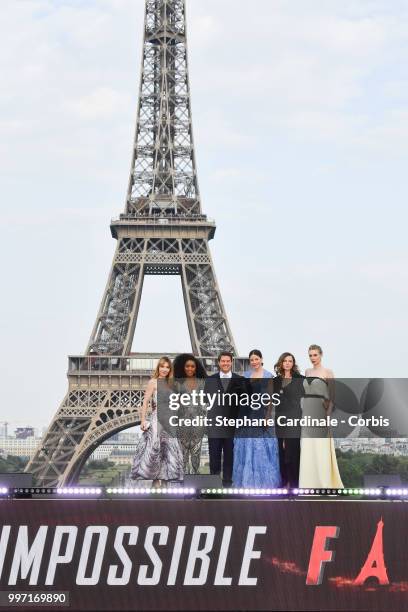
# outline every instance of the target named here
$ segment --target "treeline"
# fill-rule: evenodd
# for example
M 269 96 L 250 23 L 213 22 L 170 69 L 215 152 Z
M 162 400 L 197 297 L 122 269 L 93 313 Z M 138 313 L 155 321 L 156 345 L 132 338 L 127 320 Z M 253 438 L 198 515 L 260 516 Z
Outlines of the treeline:
M 408 483 L 408 457 L 402 456 L 382 455 L 350 451 L 344 452 L 337 450 L 337 456 L 339 468 L 344 485 L 348 487 L 360 487 L 364 486 L 364 476 L 382 474 L 399 475 L 403 484 Z
M 98 470 L 111 469 L 115 467 L 115 463 L 106 459 L 101 460 L 88 460 L 85 464 L 81 472 L 81 476 L 85 476 L 93 472 Z
M 15 456 L 9 455 L 5 457 L 0 456 L 0 473 L 5 473 L 22 472 L 27 464 L 29 459 L 25 457 Z
M 364 475 L 382 474 L 399 475 L 403 484 L 408 485 L 408 457 L 403 456 L 381 455 L 351 451 L 344 452 L 337 449 L 338 464 L 343 482 L 346 487 L 364 487 Z M 80 475 L 79 484 L 98 484 L 102 486 L 119 485 L 123 483 L 129 472 L 131 466 L 117 465 L 107 459 L 86 462 Z M 28 458 L 10 455 L 6 457 L 0 457 L 0 473 L 22 472 L 28 462 Z M 209 472 L 207 466 L 201 465 L 201 473 Z
M 130 465 L 118 465 L 107 459 L 102 460 L 88 460 L 85 464 L 80 474 L 79 481 L 80 486 L 81 485 L 119 486 L 124 485 L 127 475 L 130 470 Z

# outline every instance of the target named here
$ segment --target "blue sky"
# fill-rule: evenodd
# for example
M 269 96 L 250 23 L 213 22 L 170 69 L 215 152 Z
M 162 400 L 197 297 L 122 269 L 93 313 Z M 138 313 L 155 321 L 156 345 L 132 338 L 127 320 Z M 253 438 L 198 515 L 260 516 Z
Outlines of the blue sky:
M 234 0 L 191 0 L 187 1 L 190 69 L 194 130 L 203 210 L 217 221 L 217 234 L 211 246 L 219 282 L 239 352 L 244 355 L 253 347 L 262 348 L 269 370 L 282 350 L 293 350 L 303 368 L 307 366 L 307 346 L 314 341 L 324 346 L 326 363 L 339 376 L 406 376 L 408 328 L 407 178 L 408 164 L 408 4 L 397 0 L 256 0 L 238 5 Z M 144 4 L 142 0 L 55 1 L 43 0 L 2 0 L 0 71 L 0 164 L 2 289 L 1 316 L 3 399 L 0 420 L 47 425 L 66 391 L 67 354 L 82 354 L 92 329 L 114 251 L 108 223 L 124 209 L 139 83 Z M 181 351 L 189 347 L 179 278 L 146 278 L 133 350 Z

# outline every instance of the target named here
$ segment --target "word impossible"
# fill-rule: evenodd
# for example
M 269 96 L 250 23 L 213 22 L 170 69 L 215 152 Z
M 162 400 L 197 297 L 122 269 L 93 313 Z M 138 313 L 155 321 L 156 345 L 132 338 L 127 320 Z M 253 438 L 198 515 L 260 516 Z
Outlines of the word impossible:
M 136 526 L 118 526 L 115 530 L 104 525 L 90 525 L 84 530 L 73 525 L 39 526 L 34 536 L 29 537 L 27 525 L 21 525 L 15 530 L 9 525 L 3 525 L 0 538 L 0 574 L 1 584 L 15 585 L 28 580 L 29 585 L 53 585 L 58 571 L 64 572 L 64 566 L 75 572 L 77 585 L 98 585 L 102 581 L 109 585 L 127 585 L 131 580 L 140 585 L 175 585 L 176 581 L 187 586 L 204 585 L 209 583 L 209 575 L 213 576 L 210 584 L 228 586 L 234 583 L 241 586 L 253 586 L 257 584 L 257 578 L 249 575 L 251 564 L 261 556 L 261 551 L 255 549 L 255 539 L 266 534 L 267 526 L 248 526 L 243 544 L 240 570 L 234 577 L 225 575 L 233 527 L 225 526 L 221 529 L 214 526 L 194 526 L 186 538 L 186 526 L 179 526 L 175 530 L 166 525 L 152 525 L 143 530 Z M 9 569 L 7 579 L 3 578 L 6 556 Z

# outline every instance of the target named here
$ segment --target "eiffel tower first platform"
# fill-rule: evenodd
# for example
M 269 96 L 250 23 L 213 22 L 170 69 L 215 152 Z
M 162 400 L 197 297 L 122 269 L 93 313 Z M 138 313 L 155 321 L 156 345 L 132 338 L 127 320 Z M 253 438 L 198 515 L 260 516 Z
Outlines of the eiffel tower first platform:
M 139 410 L 143 397 L 143 390 L 159 355 L 131 353 L 132 344 L 145 275 L 180 275 L 193 354 L 202 359 L 209 373 L 216 367 L 216 355 L 222 350 L 230 350 L 236 356 L 236 349 L 221 297 L 208 244 L 214 236 L 216 225 L 202 211 L 197 178 L 191 114 L 186 33 L 185 0 L 146 0 L 142 68 L 135 137 L 125 212 L 111 222 L 111 233 L 117 244 L 106 288 L 85 355 L 69 358 L 68 391 L 26 471 L 32 473 L 37 485 L 46 486 L 65 485 L 75 482 L 85 461 L 97 446 L 116 433 L 139 423 Z M 235 370 L 242 371 L 246 359 L 235 358 Z

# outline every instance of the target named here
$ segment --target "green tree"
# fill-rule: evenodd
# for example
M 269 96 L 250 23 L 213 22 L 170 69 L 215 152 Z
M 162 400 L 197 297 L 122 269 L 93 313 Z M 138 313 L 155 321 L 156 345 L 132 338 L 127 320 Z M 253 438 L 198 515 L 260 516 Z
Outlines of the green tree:
M 0 457 L 0 473 L 5 473 L 22 472 L 27 464 L 29 459 L 28 457 L 23 457 L 9 455 L 5 457 Z

